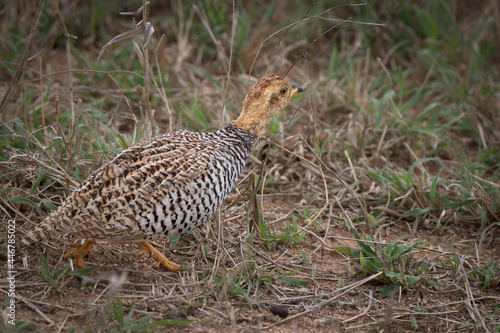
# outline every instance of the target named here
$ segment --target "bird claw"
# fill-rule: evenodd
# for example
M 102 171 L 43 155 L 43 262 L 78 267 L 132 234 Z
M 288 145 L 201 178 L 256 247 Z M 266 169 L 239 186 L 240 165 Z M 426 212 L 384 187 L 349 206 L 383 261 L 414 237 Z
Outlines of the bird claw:
M 169 271 L 176 272 L 180 270 L 184 270 L 180 265 L 169 260 L 165 258 L 165 260 L 161 261 L 157 261 L 155 265 L 158 268 L 164 268 L 168 270 Z
M 86 264 L 85 266 L 83 259 L 86 254 L 90 251 L 95 242 L 95 241 L 86 240 L 84 244 L 78 245 L 80 244 L 75 244 L 73 250 L 63 256 L 67 259 L 71 258 L 73 259 L 76 267 L 80 269 L 82 268 L 86 268 Z
M 146 242 L 141 242 L 136 244 L 149 254 L 148 259 L 152 258 L 156 261 L 155 266 L 158 268 L 164 268 L 172 272 L 177 272 L 181 267 L 181 266 L 175 263 L 170 261 L 161 253 L 153 247 L 150 243 Z

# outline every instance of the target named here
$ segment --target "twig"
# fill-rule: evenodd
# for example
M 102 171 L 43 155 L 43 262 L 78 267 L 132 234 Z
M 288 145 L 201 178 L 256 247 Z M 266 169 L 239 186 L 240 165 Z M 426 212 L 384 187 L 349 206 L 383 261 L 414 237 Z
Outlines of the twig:
M 473 320 L 476 324 L 480 323 L 486 333 L 491 331 L 486 326 L 485 322 L 480 313 L 475 302 L 466 272 L 462 262 L 460 266 L 460 270 L 463 274 L 462 277 L 464 280 L 465 289 L 465 293 L 466 297 L 464 301 L 466 307 Z
M 286 318 L 282 320 L 261 328 L 263 329 L 268 329 L 275 326 L 307 314 L 313 312 L 317 310 L 322 306 L 326 305 L 346 294 L 352 290 L 359 287 L 364 284 L 380 276 L 384 272 L 380 272 L 376 274 L 362 280 L 340 289 L 336 291 L 338 294 L 329 299 L 326 300 L 317 305 L 312 307 L 307 310 L 292 316 Z
M 42 317 L 45 321 L 49 323 L 49 326 L 53 326 L 54 324 L 54 322 L 49 318 L 40 310 L 32 303 L 23 297 L 16 297 L 25 303 L 30 309 L 34 311 Z
M 222 108 L 220 117 L 219 122 L 219 127 L 221 127 L 224 114 L 228 88 L 230 80 L 231 67 L 233 54 L 234 40 L 236 22 L 235 7 L 235 0 L 233 0 L 232 3 L 232 21 L 231 36 L 230 53 L 228 62 L 227 71 L 226 83 L 223 98 Z
M 160 46 L 165 39 L 165 35 L 163 34 L 160 39 L 154 52 L 154 57 L 156 64 L 156 68 L 158 72 L 158 75 L 160 83 L 160 87 L 158 87 L 158 85 L 154 76 L 153 74 L 153 80 L 158 91 L 164 103 L 168 113 L 169 117 L 169 131 L 172 132 L 173 130 L 173 113 L 170 107 L 167 95 L 165 90 L 160 66 L 158 56 L 158 52 L 160 48 Z
M 381 321 L 380 319 L 367 323 L 363 323 L 348 327 L 345 328 L 345 330 L 359 329 L 360 328 L 366 327 L 372 325 L 380 325 Z M 436 314 L 430 313 L 416 312 L 414 313 L 408 313 L 395 315 L 391 316 L 391 320 L 397 319 L 405 316 L 412 315 L 431 316 Z M 456 324 L 464 324 L 461 322 L 457 321 L 446 318 L 440 318 L 438 319 Z M 460 311 L 453 310 L 455 311 L 449 311 L 440 313 L 436 313 L 439 314 L 443 314 L 445 315 L 454 313 L 458 313 Z M 376 315 L 379 316 L 385 316 L 385 314 L 379 314 L 381 315 Z
M 368 303 L 364 311 L 363 312 L 348 319 L 341 321 L 344 323 L 354 320 L 360 317 L 365 315 L 370 309 L 372 305 L 372 298 L 373 292 L 370 288 L 369 293 L 368 300 L 367 304 Z
M 18 294 L 17 293 L 15 298 L 21 301 L 26 304 L 29 308 L 41 316 L 45 321 L 49 323 L 49 327 L 50 326 L 54 325 L 54 322 L 49 318 L 33 304 L 33 301 L 26 298 Z M 56 306 L 60 308 L 64 309 L 66 308 L 62 307 L 52 304 L 50 304 L 42 302 L 37 302 L 45 305 Z M 2 289 L 0 289 L 0 291 L 6 294 L 8 294 L 8 292 Z

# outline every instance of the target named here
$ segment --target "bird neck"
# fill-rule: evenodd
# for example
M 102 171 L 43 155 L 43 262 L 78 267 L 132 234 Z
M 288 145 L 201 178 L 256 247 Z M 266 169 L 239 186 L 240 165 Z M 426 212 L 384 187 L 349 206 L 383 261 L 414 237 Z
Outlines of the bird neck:
M 267 110 L 263 110 L 260 112 L 248 112 L 247 108 L 244 107 L 238 119 L 233 122 L 233 126 L 244 130 L 250 132 L 250 133 L 259 137 L 264 137 L 266 133 L 266 127 L 270 121 L 274 114 Z

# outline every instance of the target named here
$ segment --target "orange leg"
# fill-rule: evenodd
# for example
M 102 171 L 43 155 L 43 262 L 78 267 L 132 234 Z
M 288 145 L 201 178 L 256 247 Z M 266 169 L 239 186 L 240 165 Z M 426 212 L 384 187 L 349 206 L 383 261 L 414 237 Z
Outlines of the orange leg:
M 165 268 L 169 271 L 176 272 L 180 269 L 180 265 L 168 260 L 165 256 L 153 247 L 150 243 L 146 242 L 140 242 L 142 243 L 137 243 L 137 245 L 148 253 L 156 262 L 156 267 L 160 268 L 161 267 Z
M 86 268 L 86 266 L 83 261 L 83 257 L 90 251 L 92 247 L 95 243 L 95 241 L 90 240 L 86 240 L 83 244 L 75 244 L 73 250 L 65 255 L 64 254 L 64 258 L 73 258 L 75 262 L 75 266 L 78 268 Z

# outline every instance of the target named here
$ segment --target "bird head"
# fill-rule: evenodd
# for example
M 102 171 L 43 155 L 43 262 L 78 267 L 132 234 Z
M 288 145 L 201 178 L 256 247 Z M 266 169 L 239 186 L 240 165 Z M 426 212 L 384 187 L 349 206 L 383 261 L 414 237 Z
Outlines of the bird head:
M 243 109 L 238 119 L 232 124 L 235 126 L 259 136 L 264 136 L 266 126 L 274 115 L 286 107 L 292 96 L 303 91 L 302 87 L 297 84 L 289 82 L 283 78 L 275 75 L 266 75 L 252 86 L 245 99 L 243 105 Z

